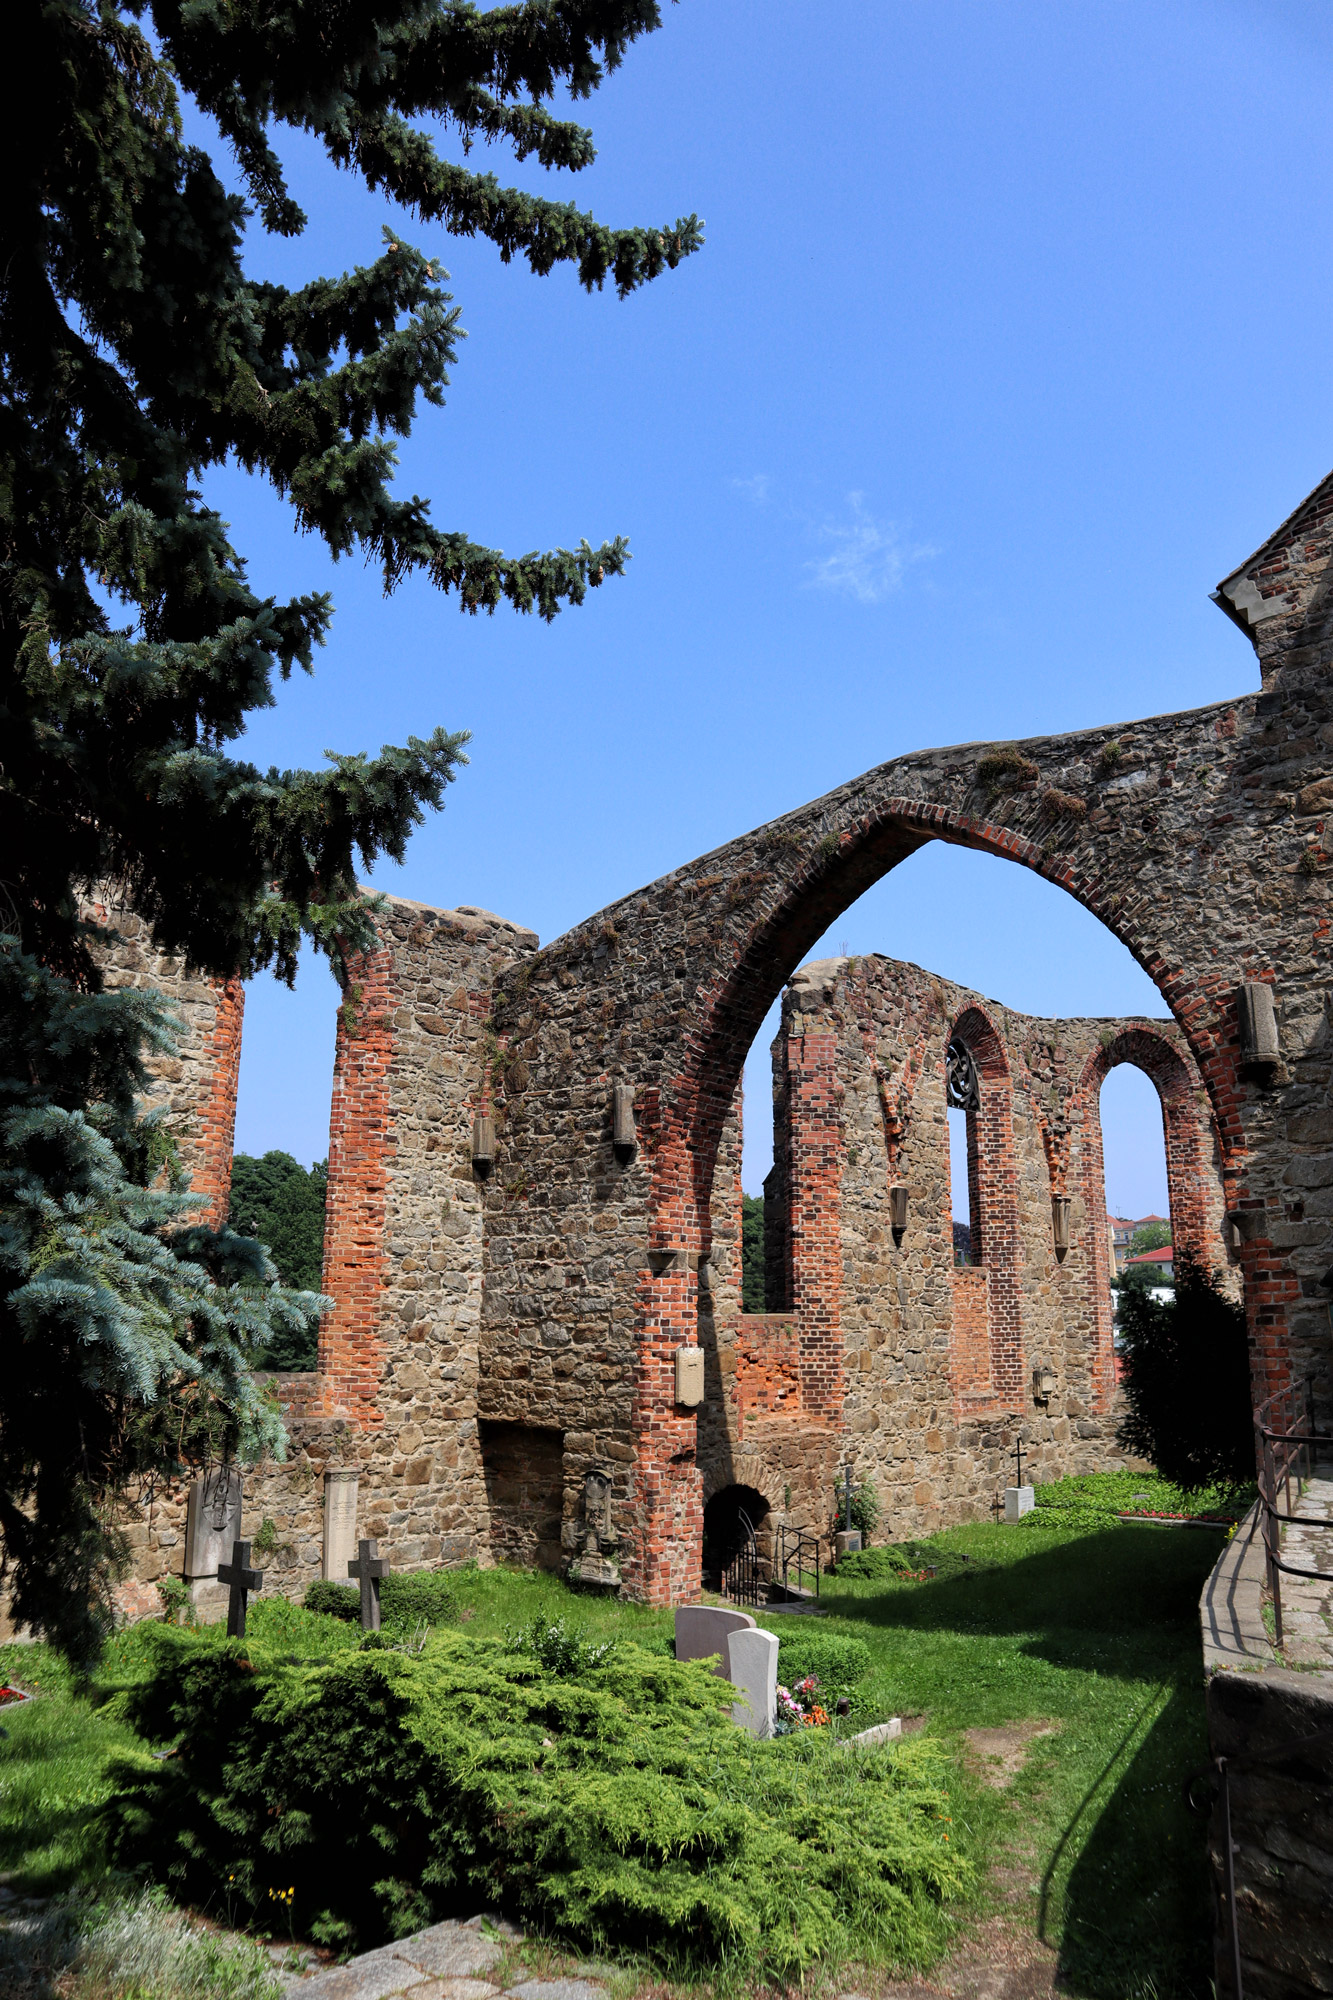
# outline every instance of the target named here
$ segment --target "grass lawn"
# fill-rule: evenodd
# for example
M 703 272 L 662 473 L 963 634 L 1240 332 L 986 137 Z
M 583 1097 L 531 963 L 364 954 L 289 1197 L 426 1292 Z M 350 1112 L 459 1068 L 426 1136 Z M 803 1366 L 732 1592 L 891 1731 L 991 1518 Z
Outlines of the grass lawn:
M 857 1689 L 853 1729 L 891 1714 L 921 1715 L 956 1755 L 951 1807 L 958 1846 L 979 1866 L 979 1887 L 960 1916 L 964 1925 L 996 1918 L 1057 1948 L 1064 1991 L 1087 2000 L 1206 2000 L 1210 1958 L 1202 1824 L 1182 1804 L 1181 1781 L 1207 1758 L 1197 1614 L 1198 1590 L 1220 1547 L 1220 1535 L 1206 1530 L 1081 1524 L 1064 1529 L 979 1525 L 934 1537 L 942 1574 L 927 1582 L 824 1580 L 820 1618 L 772 1618 L 780 1635 L 840 1634 L 862 1638 L 872 1652 L 873 1668 Z M 95 1822 L 109 1758 L 134 1740 L 118 1713 L 117 1690 L 141 1675 L 149 1644 L 141 1627 L 115 1641 L 92 1693 L 79 1695 L 45 1647 L 0 1648 L 0 1672 L 41 1686 L 44 1698 L 4 1716 L 9 1739 L 0 1743 L 0 1865 L 35 1890 L 96 1878 L 102 1865 Z M 464 1570 L 455 1574 L 469 1632 L 500 1635 L 539 1616 L 567 1618 L 595 1637 L 623 1633 L 650 1645 L 670 1640 L 671 1614 L 574 1594 L 554 1576 Z

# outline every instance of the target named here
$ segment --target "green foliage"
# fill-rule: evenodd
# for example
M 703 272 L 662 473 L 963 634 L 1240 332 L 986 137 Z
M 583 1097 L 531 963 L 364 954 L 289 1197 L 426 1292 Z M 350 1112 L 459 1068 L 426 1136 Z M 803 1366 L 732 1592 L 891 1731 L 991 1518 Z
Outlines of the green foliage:
M 170 1050 L 166 1022 L 149 997 L 130 989 L 85 996 L 27 954 L 0 950 L 0 1043 L 10 1055 L 0 1080 L 0 1405 L 0 1535 L 15 1617 L 87 1662 L 112 1627 L 111 1585 L 123 1552 L 111 1497 L 182 1466 L 227 1456 L 284 1455 L 284 1438 L 276 1411 L 251 1380 L 252 1359 L 276 1337 L 299 1337 L 317 1314 L 318 1298 L 281 1289 L 260 1245 L 225 1230 L 179 1226 L 189 1200 L 160 1119 L 137 1115 L 145 1049 Z
M 789 1979 L 837 1953 L 912 1963 L 939 1945 L 942 1903 L 962 1890 L 968 1869 L 948 1840 L 939 1748 L 921 1740 L 891 1755 L 853 1756 L 826 1742 L 757 1743 L 728 1720 L 729 1687 L 700 1664 L 679 1664 L 630 1643 L 583 1652 L 572 1671 L 544 1664 L 545 1637 L 522 1645 L 436 1632 L 418 1658 L 385 1651 L 345 1653 L 320 1666 L 290 1662 L 260 1645 L 158 1630 L 158 1668 L 130 1701 L 146 1737 L 177 1746 L 172 1759 L 125 1764 L 107 1820 L 116 1857 L 195 1897 L 232 1874 L 242 1901 L 258 1915 L 273 1884 L 295 1884 L 295 1920 L 302 1926 L 353 1926 L 359 1942 L 408 1931 L 461 1902 L 494 1907 L 589 1951 L 640 1949 L 682 1977 L 728 1966 Z
M 1199 1516 L 1223 1520 L 1238 1520 L 1250 1502 L 1252 1490 L 1219 1483 L 1188 1491 L 1155 1473 L 1124 1471 L 1074 1476 L 1035 1487 L 1037 1504 L 1019 1524 L 1026 1530 L 1036 1527 L 1045 1529 L 1094 1528 L 1112 1526 L 1120 1514 Z
M 827 1707 L 840 1696 L 847 1695 L 870 1671 L 872 1660 L 870 1649 L 862 1639 L 831 1634 L 798 1632 L 790 1638 L 782 1633 L 778 1661 L 778 1681 L 788 1686 L 812 1674 L 820 1683 L 819 1698 Z
M 392 1573 L 380 1580 L 381 1619 L 410 1627 L 422 1620 L 429 1626 L 456 1623 L 460 1614 L 456 1590 L 448 1571 L 421 1571 L 401 1575 Z M 359 1624 L 360 1600 L 358 1585 L 319 1580 L 308 1586 L 303 1603 L 308 1611 Z
M 871 1483 L 863 1483 L 852 1488 L 850 1505 L 851 1527 L 861 1533 L 864 1541 L 868 1541 L 881 1517 L 881 1508 L 877 1492 Z M 834 1532 L 842 1531 L 846 1524 L 848 1510 L 844 1483 L 835 1481 L 833 1489 L 833 1504 L 832 1523 Z
M 584 284 L 631 292 L 699 247 L 697 219 L 622 231 L 440 157 L 430 132 L 504 143 L 546 168 L 580 169 L 594 157 L 589 133 L 546 108 L 561 90 L 585 98 L 659 16 L 654 0 L 564 0 L 482 13 L 455 0 L 387 0 L 335 15 L 306 1 L 48 0 L 25 19 L 24 91 L 42 110 L 6 192 L 6 255 L 0 262 L 0 713 L 5 717 L 0 815 L 7 935 L 0 946 L 0 1347 L 0 1534 L 16 1615 L 86 1662 L 110 1630 L 109 1587 L 119 1556 L 113 1499 L 133 1477 L 157 1478 L 224 1453 L 281 1455 L 282 1425 L 250 1381 L 253 1365 L 306 1352 L 317 1302 L 281 1289 L 259 1243 L 228 1231 L 184 1230 L 168 1133 L 133 1110 L 145 1051 L 166 1051 L 167 1017 L 153 994 L 101 991 L 97 931 L 80 900 L 104 883 L 148 926 L 153 945 L 221 978 L 273 967 L 290 983 L 303 935 L 340 971 L 372 935 L 371 910 L 356 881 L 382 855 L 401 860 L 408 837 L 465 762 L 466 733 L 439 729 L 372 757 L 330 752 L 323 771 L 263 771 L 228 752 L 294 667 L 307 672 L 332 618 L 328 597 L 260 598 L 204 490 L 213 467 L 233 464 L 267 481 L 335 557 L 362 552 L 391 587 L 418 573 L 475 613 L 503 603 L 548 619 L 626 567 L 623 540 L 512 558 L 431 523 L 426 501 L 394 493 L 395 437 L 409 435 L 420 401 L 441 404 L 460 334 L 439 264 L 390 232 L 370 264 L 292 290 L 245 274 L 246 223 L 291 235 L 303 227 L 270 134 L 310 133 L 332 161 L 426 222 L 488 240 L 538 273 L 570 262 Z M 249 197 L 229 193 L 205 147 L 216 128 Z
M 327 1185 L 327 1159 L 306 1170 L 287 1152 L 272 1150 L 260 1158 L 240 1153 L 233 1158 L 230 1198 L 229 1227 L 264 1244 L 282 1284 L 317 1292 L 321 1283 Z M 297 1336 L 277 1337 L 256 1356 L 255 1367 L 283 1371 L 313 1370 L 317 1365 L 317 1323 L 312 1322 Z
M 1127 1409 L 1117 1436 L 1122 1448 L 1151 1462 L 1162 1476 L 1189 1492 L 1218 1483 L 1240 1486 L 1253 1477 L 1255 1458 L 1248 1343 L 1244 1313 L 1200 1267 L 1183 1257 L 1176 1260 L 1174 1299 L 1160 1302 L 1141 1291 L 1122 1291 L 1118 1329 L 1125 1370 L 1124 1387 Z
M 283 1283 L 304 1290 L 318 1290 L 321 1279 L 327 1185 L 327 1159 L 306 1170 L 287 1152 L 272 1150 L 260 1158 L 244 1154 L 235 1155 L 232 1165 L 229 1223 L 239 1233 L 263 1241 Z
M 747 1313 L 763 1314 L 766 1310 L 765 1273 L 764 1198 L 742 1194 L 742 1310 Z
M 903 1576 L 911 1567 L 905 1554 L 897 1545 L 890 1545 L 858 1551 L 842 1557 L 837 1564 L 838 1579 L 856 1579 L 884 1581 Z
M 1170 1225 L 1163 1221 L 1154 1221 L 1145 1224 L 1134 1232 L 1129 1245 L 1130 1256 L 1143 1254 L 1171 1246 L 1172 1234 Z

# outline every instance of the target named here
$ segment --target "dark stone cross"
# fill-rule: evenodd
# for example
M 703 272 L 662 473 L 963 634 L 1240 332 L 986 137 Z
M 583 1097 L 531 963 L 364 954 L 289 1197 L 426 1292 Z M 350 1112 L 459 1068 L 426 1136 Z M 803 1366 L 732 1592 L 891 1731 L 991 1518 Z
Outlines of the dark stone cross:
M 373 1539 L 363 1539 L 358 1542 L 358 1559 L 348 1561 L 348 1576 L 360 1581 L 361 1626 L 364 1631 L 379 1631 L 381 1623 L 380 1580 L 392 1570 L 388 1559 L 377 1557 L 377 1542 Z
M 1016 1482 L 1017 1487 L 1021 1489 L 1023 1485 L 1023 1441 L 1019 1435 L 1015 1449 L 1017 1473 Z
M 251 1541 L 236 1540 L 233 1544 L 232 1559 L 229 1564 L 219 1564 L 217 1571 L 218 1581 L 229 1586 L 228 1636 L 241 1637 L 245 1635 L 248 1592 L 261 1590 L 263 1585 L 263 1572 L 250 1568 Z

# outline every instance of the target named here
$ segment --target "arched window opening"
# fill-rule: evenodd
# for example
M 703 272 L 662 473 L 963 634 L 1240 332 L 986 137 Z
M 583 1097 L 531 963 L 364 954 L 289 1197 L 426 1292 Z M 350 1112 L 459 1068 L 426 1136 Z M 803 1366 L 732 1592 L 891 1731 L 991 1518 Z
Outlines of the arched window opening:
M 1121 1062 L 1109 1071 L 1098 1096 L 1107 1213 L 1108 1271 L 1115 1286 L 1137 1282 L 1168 1294 L 1173 1281 L 1172 1232 L 1163 1105 L 1154 1081 L 1133 1063 Z
M 980 1109 L 980 1085 L 975 1061 L 967 1043 L 955 1034 L 946 1051 L 946 1106 L 950 1153 L 954 1264 L 981 1264 L 984 1260 L 984 1243 L 979 1186 L 977 1115 Z

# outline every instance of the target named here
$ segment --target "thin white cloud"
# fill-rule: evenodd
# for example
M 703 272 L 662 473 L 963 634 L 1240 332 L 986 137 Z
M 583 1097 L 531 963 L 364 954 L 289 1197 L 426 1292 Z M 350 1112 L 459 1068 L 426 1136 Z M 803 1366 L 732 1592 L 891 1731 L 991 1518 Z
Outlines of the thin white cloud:
M 900 589 L 907 568 L 939 553 L 930 545 L 910 545 L 903 540 L 895 523 L 877 520 L 864 509 L 862 493 L 849 494 L 850 522 L 826 524 L 816 531 L 820 540 L 831 546 L 827 555 L 806 565 L 811 586 L 835 590 L 868 605 L 880 602 Z
M 771 482 L 769 475 L 758 473 L 748 478 L 733 478 L 730 483 L 736 489 L 757 504 L 763 505 L 769 497 Z

